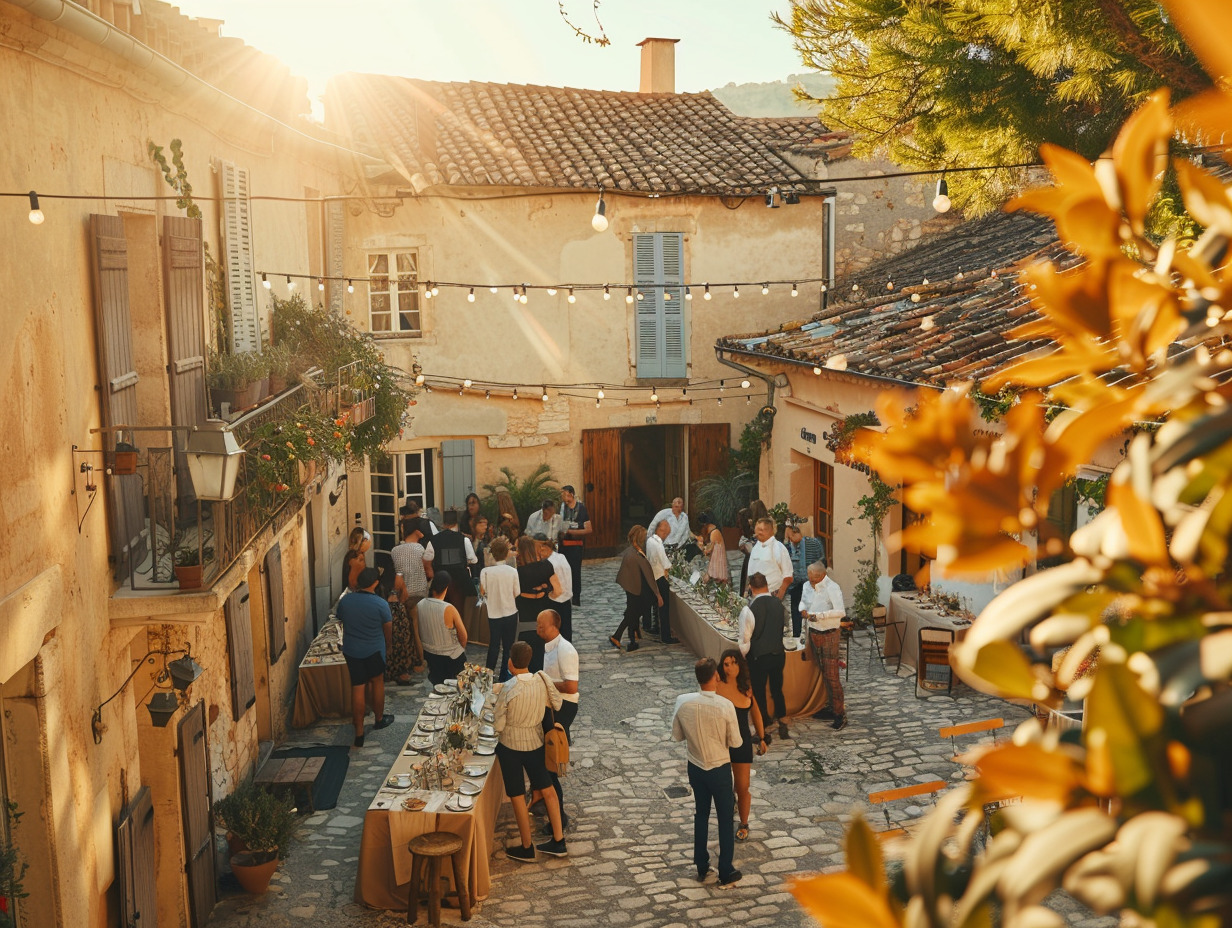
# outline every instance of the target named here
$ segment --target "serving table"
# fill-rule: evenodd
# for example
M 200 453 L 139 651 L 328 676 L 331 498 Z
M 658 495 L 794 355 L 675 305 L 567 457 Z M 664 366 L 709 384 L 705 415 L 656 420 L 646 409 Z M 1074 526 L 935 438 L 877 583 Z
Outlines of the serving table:
M 351 684 L 345 661 L 340 649 L 340 623 L 332 616 L 310 645 L 299 666 L 292 721 L 292 726 L 298 728 L 310 726 L 323 717 L 349 717 L 351 713 Z
M 407 907 L 413 857 L 408 844 L 417 835 L 438 831 L 454 833 L 462 839 L 469 895 L 472 904 L 490 895 L 490 859 L 493 847 L 496 820 L 505 795 L 503 782 L 495 755 L 471 753 L 464 760 L 463 774 L 454 774 L 452 787 L 432 784 L 433 788 L 399 788 L 397 777 L 416 778 L 415 767 L 430 764 L 436 748 L 416 749 L 430 733 L 441 709 L 452 697 L 435 695 L 426 700 L 416 724 L 364 816 L 354 900 L 370 907 L 403 911 Z M 470 797 L 474 807 L 458 811 L 456 807 L 462 783 L 472 783 L 480 792 Z M 409 800 L 423 801 L 423 809 L 409 810 L 403 806 Z M 490 715 L 492 699 L 488 692 L 485 711 Z M 452 873 L 445 874 L 454 890 Z
M 705 599 L 687 583 L 677 578 L 671 578 L 671 631 L 699 657 L 712 657 L 717 663 L 723 651 L 730 648 L 738 648 L 738 627 L 724 622 Z M 783 681 L 783 693 L 789 718 L 812 715 L 827 703 L 827 692 L 810 644 L 805 647 L 787 651 Z
M 886 658 L 900 656 L 900 666 L 916 671 L 918 664 L 918 632 L 920 628 L 938 628 L 953 631 L 955 644 L 964 638 L 971 623 L 968 619 L 940 611 L 923 599 L 920 593 L 896 593 L 891 594 L 886 623 Z M 891 633 L 892 626 L 896 630 Z

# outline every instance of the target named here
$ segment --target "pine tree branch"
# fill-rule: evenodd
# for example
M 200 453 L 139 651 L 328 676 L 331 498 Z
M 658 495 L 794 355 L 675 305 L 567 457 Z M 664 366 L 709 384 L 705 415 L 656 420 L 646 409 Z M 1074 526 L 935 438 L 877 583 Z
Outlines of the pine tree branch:
M 1170 55 L 1144 35 L 1125 8 L 1123 0 L 1096 0 L 1096 4 L 1103 14 L 1108 26 L 1120 40 L 1127 54 L 1145 67 L 1158 74 L 1162 82 L 1171 88 L 1177 97 L 1188 96 L 1211 87 L 1211 80 L 1202 70 Z

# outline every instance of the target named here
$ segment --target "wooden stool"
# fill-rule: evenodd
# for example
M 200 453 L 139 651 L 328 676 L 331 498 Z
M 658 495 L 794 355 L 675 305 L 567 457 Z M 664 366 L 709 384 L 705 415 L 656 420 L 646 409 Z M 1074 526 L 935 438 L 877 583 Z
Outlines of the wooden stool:
M 442 896 L 441 887 L 441 858 L 451 857 L 456 894 L 463 922 L 471 919 L 470 895 L 466 882 L 462 857 L 463 842 L 461 837 L 453 833 L 436 831 L 419 835 L 410 841 L 408 847 L 412 854 L 412 872 L 408 895 L 407 925 L 417 922 L 419 897 L 421 889 L 421 871 L 425 873 L 428 897 L 428 925 L 439 928 Z

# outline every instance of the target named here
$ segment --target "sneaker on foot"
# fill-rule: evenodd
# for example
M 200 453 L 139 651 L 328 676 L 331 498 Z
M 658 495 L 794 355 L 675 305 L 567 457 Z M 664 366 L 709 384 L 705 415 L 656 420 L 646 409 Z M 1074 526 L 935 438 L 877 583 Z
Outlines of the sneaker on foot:
M 847 718 L 845 714 L 836 717 L 831 726 L 835 730 L 841 730 L 847 726 Z
M 553 840 L 537 845 L 536 849 L 541 852 L 556 857 L 564 857 L 568 855 L 567 846 L 566 842 L 563 838 L 559 841 Z
M 383 729 L 391 725 L 395 719 L 395 715 L 386 713 L 379 720 L 374 723 L 373 728 L 375 730 Z
M 725 877 L 720 877 L 718 885 L 723 889 L 730 888 L 742 879 L 742 873 L 738 870 L 734 870 Z
M 821 709 L 810 717 L 816 720 L 829 721 L 833 721 L 836 717 L 832 709 L 828 706 Z
M 536 855 L 535 846 L 524 847 L 520 845 L 511 845 L 506 847 L 506 856 L 511 859 L 520 862 L 534 862 Z
M 791 738 L 791 736 L 786 723 L 781 720 L 778 723 L 778 735 L 780 739 L 787 740 Z

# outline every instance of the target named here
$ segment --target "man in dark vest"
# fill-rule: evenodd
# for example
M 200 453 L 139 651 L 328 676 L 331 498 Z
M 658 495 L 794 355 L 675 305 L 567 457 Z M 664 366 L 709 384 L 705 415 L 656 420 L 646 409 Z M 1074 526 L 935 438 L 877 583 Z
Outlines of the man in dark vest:
M 784 637 L 790 634 L 790 620 L 782 600 L 770 593 L 765 575 L 757 571 L 748 577 L 752 598 L 739 616 L 739 648 L 748 660 L 753 693 L 767 728 L 777 720 L 779 737 L 785 739 L 791 737 L 785 720 L 786 708 L 783 690 L 783 678 L 785 663 Z M 767 683 L 774 703 L 775 714 L 768 713 L 766 694 Z
M 466 597 L 470 592 L 470 577 L 468 565 L 478 563 L 470 538 L 458 532 L 458 513 L 456 509 L 448 509 L 443 515 L 444 530 L 434 535 L 426 545 L 423 558 L 426 576 L 430 579 L 435 569 L 442 569 L 449 572 L 451 579 L 445 598 L 463 616 Z

